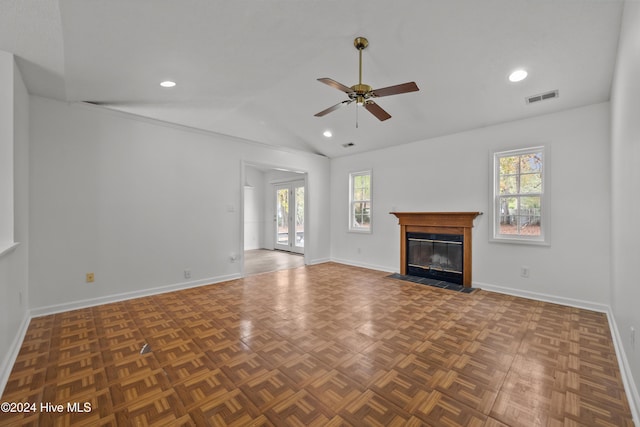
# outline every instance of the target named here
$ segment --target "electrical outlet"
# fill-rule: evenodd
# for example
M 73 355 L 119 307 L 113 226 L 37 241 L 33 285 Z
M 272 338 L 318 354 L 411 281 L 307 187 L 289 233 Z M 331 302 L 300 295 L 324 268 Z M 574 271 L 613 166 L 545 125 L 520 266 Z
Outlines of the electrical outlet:
M 184 272 L 184 278 L 188 279 L 191 278 L 191 270 L 189 269 L 185 269 Z
M 86 283 L 92 283 L 96 280 L 95 279 L 94 273 L 87 273 L 86 276 Z
M 525 278 L 529 278 L 529 275 L 530 271 L 529 267 L 525 266 L 521 266 L 521 271 L 520 273 L 521 277 Z

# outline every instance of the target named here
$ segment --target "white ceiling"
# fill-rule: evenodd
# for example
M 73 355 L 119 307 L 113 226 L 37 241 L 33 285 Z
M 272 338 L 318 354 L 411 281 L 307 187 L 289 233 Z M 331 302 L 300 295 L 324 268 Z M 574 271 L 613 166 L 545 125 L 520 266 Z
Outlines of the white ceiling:
M 390 146 L 609 100 L 623 5 L 623 0 L 341 0 L 0 0 L 0 50 L 14 52 L 30 93 L 68 101 L 89 101 L 143 116 L 256 141 L 308 151 L 334 157 Z M 356 36 L 365 36 L 371 44 L 363 53 L 363 82 L 378 88 L 415 80 L 421 91 L 378 99 L 377 103 L 394 117 L 382 123 L 366 111 L 351 104 L 319 119 L 314 114 L 347 98 L 345 94 L 315 80 L 327 76 L 349 86 L 358 83 L 358 54 L 352 43 Z M 558 89 L 560 98 L 527 106 L 524 97 Z M 506 76 L 519 66 L 528 69 L 529 77 L 521 83 L 510 83 Z M 178 83 L 174 89 L 160 88 L 159 82 L 170 78 Z M 328 140 L 321 133 L 329 128 L 335 136 Z M 346 142 L 356 143 L 351 149 L 341 147 Z

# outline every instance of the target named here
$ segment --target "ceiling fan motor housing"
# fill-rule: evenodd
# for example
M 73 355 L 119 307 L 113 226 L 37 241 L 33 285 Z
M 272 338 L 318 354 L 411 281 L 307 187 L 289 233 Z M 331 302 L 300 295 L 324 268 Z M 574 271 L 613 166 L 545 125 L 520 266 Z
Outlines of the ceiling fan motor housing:
M 363 95 L 368 93 L 372 91 L 374 89 L 370 86 L 365 84 L 357 84 L 351 87 L 351 88 L 356 94 Z

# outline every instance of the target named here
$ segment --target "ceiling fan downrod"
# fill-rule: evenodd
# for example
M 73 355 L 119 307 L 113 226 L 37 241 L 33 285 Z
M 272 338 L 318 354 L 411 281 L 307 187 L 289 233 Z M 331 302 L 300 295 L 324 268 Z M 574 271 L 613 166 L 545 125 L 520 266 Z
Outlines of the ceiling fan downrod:
M 357 37 L 354 41 L 354 45 L 359 52 L 359 85 L 362 85 L 362 52 L 368 45 L 368 41 L 366 38 L 362 37 Z
M 362 85 L 362 52 L 368 45 L 368 40 L 363 37 L 357 37 L 354 41 L 354 45 L 359 53 L 359 74 L 358 85 L 355 85 L 352 89 L 356 90 L 356 120 L 355 127 L 358 128 L 358 105 L 364 105 L 365 101 L 365 98 L 363 94 L 367 92 L 366 88 L 363 87 L 368 85 Z
M 367 94 L 371 93 L 372 87 L 362 83 L 362 52 L 369 44 L 368 40 L 364 37 L 358 37 L 354 39 L 354 45 L 359 53 L 359 77 L 358 84 L 351 87 L 354 92 L 353 97 L 358 105 L 364 105 L 368 97 Z

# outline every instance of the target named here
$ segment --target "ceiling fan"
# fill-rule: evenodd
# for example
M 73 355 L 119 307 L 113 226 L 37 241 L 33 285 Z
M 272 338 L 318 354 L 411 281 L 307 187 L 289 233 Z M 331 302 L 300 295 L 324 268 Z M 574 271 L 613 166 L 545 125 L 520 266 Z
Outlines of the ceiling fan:
M 353 86 L 348 87 L 330 78 L 320 78 L 316 80 L 321 82 L 337 89 L 347 94 L 348 99 L 330 107 L 316 114 L 315 117 L 321 117 L 345 105 L 350 104 L 355 101 L 357 105 L 362 105 L 368 111 L 381 121 L 387 120 L 392 117 L 385 110 L 375 103 L 373 99 L 381 97 L 417 91 L 420 90 L 414 81 L 378 89 L 374 89 L 370 86 L 362 83 L 362 51 L 367 47 L 369 43 L 367 39 L 363 37 L 357 37 L 354 41 L 354 45 L 359 52 L 359 83 Z

